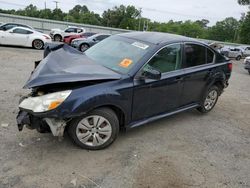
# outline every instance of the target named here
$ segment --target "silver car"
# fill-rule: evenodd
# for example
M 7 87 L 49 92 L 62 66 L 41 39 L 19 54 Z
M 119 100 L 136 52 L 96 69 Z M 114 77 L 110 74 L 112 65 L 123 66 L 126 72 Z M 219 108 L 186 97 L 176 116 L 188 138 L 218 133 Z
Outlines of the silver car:
M 112 35 L 108 34 L 95 34 L 90 37 L 86 38 L 80 38 L 72 40 L 71 45 L 73 47 L 77 49 L 82 52 L 86 51 L 89 48 L 94 45 Z
M 221 54 L 229 58 L 232 58 L 237 60 L 237 61 L 241 60 L 241 59 L 243 56 L 243 52 L 241 48 L 234 47 L 231 47 L 227 48 L 222 48 L 221 50 Z

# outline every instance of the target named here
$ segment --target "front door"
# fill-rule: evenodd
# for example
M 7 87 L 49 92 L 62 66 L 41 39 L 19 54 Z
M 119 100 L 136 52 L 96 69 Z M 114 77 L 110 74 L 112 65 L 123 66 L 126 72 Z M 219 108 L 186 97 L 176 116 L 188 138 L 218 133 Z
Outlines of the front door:
M 14 45 L 18 45 L 25 46 L 29 38 L 29 34 L 33 33 L 31 31 L 20 28 L 18 28 L 8 31 L 4 31 L 6 32 L 5 39 L 5 44 Z
M 182 44 L 174 44 L 165 47 L 156 54 L 143 68 L 140 72 L 142 75 L 145 70 L 149 68 L 158 70 L 162 73 L 161 80 L 153 80 L 146 77 L 143 79 L 135 79 L 134 84 L 133 107 L 132 116 L 132 120 L 135 121 L 172 111 L 178 108 L 182 90 L 183 86 L 182 77 L 184 71 L 180 69 L 182 60 Z

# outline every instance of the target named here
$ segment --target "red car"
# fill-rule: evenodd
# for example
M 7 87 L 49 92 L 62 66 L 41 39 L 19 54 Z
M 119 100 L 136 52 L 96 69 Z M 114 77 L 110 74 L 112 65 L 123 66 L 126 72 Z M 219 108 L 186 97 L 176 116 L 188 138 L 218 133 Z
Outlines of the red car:
M 69 44 L 71 44 L 71 41 L 78 38 L 87 38 L 97 33 L 91 32 L 86 32 L 82 34 L 77 34 L 66 36 L 64 37 L 63 42 Z

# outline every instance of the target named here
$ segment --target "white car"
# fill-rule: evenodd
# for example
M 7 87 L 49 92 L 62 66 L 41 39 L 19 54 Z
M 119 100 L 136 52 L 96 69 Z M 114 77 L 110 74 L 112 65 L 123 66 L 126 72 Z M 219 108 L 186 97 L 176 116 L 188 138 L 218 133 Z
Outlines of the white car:
M 250 56 L 248 57 L 246 57 L 244 61 L 244 65 L 245 63 L 244 67 L 247 71 L 248 69 L 249 75 L 250 73 Z
M 250 46 L 242 46 L 238 47 L 241 48 L 243 52 L 243 56 L 248 57 L 246 56 L 250 56 Z
M 80 27 L 69 27 L 64 30 L 58 29 L 52 29 L 50 33 L 51 38 L 55 41 L 59 42 L 62 41 L 65 36 L 67 36 L 77 34 L 81 34 L 85 32 L 85 29 Z
M 10 45 L 19 46 L 32 47 L 36 49 L 41 49 L 44 47 L 45 43 L 49 43 L 52 42 L 51 38 L 50 36 L 36 31 L 28 28 L 22 27 L 14 27 L 14 28 L 4 31 L 0 30 L 0 44 L 3 45 Z

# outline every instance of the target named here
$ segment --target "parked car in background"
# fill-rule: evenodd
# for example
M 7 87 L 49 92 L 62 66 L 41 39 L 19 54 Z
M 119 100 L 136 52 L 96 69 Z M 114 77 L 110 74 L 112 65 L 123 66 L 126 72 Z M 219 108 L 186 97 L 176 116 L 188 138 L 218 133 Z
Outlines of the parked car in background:
M 71 44 L 71 46 L 77 49 L 82 52 L 86 51 L 89 48 L 94 45 L 112 35 L 108 34 L 96 34 L 94 35 L 90 36 L 92 37 L 84 38 L 74 39 Z
M 241 48 L 235 47 L 225 47 L 221 49 L 220 52 L 221 54 L 229 58 L 236 59 L 237 61 L 241 60 L 241 59 L 243 56 L 243 52 Z
M 250 56 L 250 46 L 239 46 L 240 49 L 242 49 L 243 55 L 245 57 Z
M 72 40 L 79 38 L 87 38 L 97 33 L 91 32 L 84 32 L 86 33 L 79 34 L 75 34 L 67 36 L 65 36 L 63 42 L 69 44 L 71 44 Z
M 45 43 L 47 43 L 51 42 L 51 40 L 50 36 L 31 29 L 24 27 L 13 27 L 13 28 L 6 30 L 0 30 L 0 44 L 3 45 L 8 45 L 21 46 L 32 47 L 36 49 L 41 49 L 44 47 Z
M 64 37 L 67 36 L 75 34 L 81 34 L 85 32 L 85 29 L 80 27 L 73 27 L 71 26 L 65 29 L 66 30 L 56 29 L 52 29 L 50 33 L 50 35 L 53 40 L 58 42 L 63 41 Z
M 249 75 L 250 73 L 250 56 L 248 57 L 246 57 L 244 61 L 244 65 L 245 63 L 244 67 L 247 71 L 248 70 Z
M 214 107 L 219 97 L 228 84 L 232 69 L 232 63 L 212 48 L 196 40 L 181 36 L 164 33 L 144 32 L 130 32 L 112 36 L 89 48 L 84 54 L 72 49 L 67 45 L 60 45 L 54 48 L 48 56 L 35 69 L 24 87 L 32 89 L 32 93 L 20 100 L 17 122 L 19 130 L 23 130 L 24 124 L 28 128 L 44 132 L 51 131 L 54 136 L 63 136 L 65 128 L 75 143 L 83 148 L 94 150 L 106 148 L 116 139 L 120 130 L 132 128 L 178 113 L 195 108 L 204 113 L 210 112 Z

